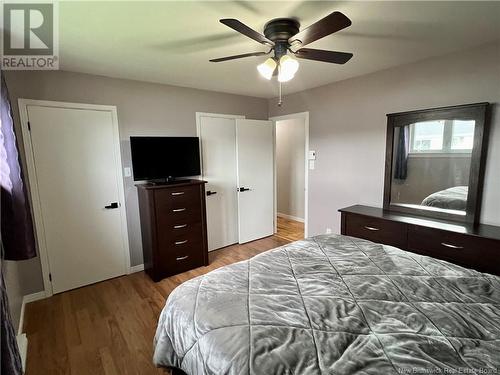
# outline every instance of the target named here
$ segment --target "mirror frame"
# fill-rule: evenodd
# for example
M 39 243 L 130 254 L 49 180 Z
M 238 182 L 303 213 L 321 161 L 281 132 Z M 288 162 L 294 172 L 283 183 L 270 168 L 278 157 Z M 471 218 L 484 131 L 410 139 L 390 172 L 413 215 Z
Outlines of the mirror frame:
M 478 103 L 411 111 L 387 114 L 386 154 L 383 208 L 390 211 L 403 212 L 428 217 L 476 224 L 479 220 L 481 206 L 485 164 L 487 151 L 487 138 L 489 127 L 489 102 Z M 471 156 L 467 202 L 465 215 L 460 215 L 447 212 L 434 211 L 391 204 L 391 195 L 393 168 L 394 128 L 403 126 L 422 121 L 435 120 L 451 120 L 457 118 L 475 120 L 474 141 Z

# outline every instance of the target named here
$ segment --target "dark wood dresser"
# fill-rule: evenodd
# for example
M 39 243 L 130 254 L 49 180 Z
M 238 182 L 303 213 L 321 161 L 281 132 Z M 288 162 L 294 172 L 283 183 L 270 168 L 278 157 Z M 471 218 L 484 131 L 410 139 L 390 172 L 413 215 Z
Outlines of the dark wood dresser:
M 188 180 L 171 184 L 159 185 L 148 184 L 137 185 L 139 202 L 144 262 L 145 270 L 155 282 L 166 277 L 195 268 L 208 265 L 208 258 L 205 199 L 205 181 L 197 180 Z
M 481 271 L 500 275 L 500 227 L 481 224 L 477 225 L 427 218 L 409 214 L 392 212 L 369 206 L 357 205 L 341 209 L 341 234 L 366 239 L 371 241 L 394 246 L 409 251 L 449 261 L 463 266 Z

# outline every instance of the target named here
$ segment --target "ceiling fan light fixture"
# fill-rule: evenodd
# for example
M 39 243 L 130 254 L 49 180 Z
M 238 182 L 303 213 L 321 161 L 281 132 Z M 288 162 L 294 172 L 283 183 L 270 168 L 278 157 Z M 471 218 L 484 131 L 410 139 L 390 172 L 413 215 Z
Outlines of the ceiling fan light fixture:
M 264 63 L 257 65 L 257 69 L 262 76 L 266 79 L 269 80 L 272 78 L 274 70 L 275 70 L 277 65 L 276 61 L 272 58 L 268 58 Z
M 286 82 L 294 78 L 296 72 L 298 71 L 299 65 L 298 61 L 288 55 L 285 55 L 280 58 L 279 63 L 278 82 Z

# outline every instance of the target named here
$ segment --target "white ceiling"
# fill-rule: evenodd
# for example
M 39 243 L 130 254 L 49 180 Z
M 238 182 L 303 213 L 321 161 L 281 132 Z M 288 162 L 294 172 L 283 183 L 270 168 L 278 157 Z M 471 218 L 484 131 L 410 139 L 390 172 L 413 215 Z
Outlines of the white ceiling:
M 310 48 L 328 49 L 355 53 L 354 57 L 345 65 L 300 60 L 300 68 L 294 80 L 286 84 L 284 89 L 287 93 L 296 92 L 336 81 L 467 48 L 500 39 L 500 2 L 382 2 L 286 1 L 278 2 L 256 1 L 158 1 L 154 2 L 134 1 L 85 2 L 60 2 L 60 68 L 64 70 L 170 84 L 174 85 L 263 97 L 276 96 L 277 86 L 275 81 L 269 82 L 259 76 L 255 66 L 266 58 L 256 57 L 220 63 L 210 63 L 208 59 L 243 53 L 267 50 L 262 45 L 239 34 L 218 22 L 219 18 L 236 18 L 261 33 L 267 20 L 278 17 L 296 17 L 305 27 L 335 10 L 341 11 L 352 20 L 352 26 L 309 45 Z

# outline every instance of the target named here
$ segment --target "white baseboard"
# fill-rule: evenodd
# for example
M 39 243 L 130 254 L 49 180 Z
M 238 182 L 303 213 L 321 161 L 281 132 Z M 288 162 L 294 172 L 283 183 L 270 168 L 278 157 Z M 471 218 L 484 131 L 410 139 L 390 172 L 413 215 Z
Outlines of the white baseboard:
M 304 218 L 296 217 L 297 216 L 288 215 L 283 213 L 279 213 L 278 211 L 277 216 L 280 217 L 296 221 L 303 223 L 304 223 Z
M 26 334 L 23 333 L 16 336 L 16 339 L 22 364 L 22 367 L 23 375 L 26 369 L 26 362 L 27 354 L 28 340 Z
M 34 294 L 25 295 L 22 300 L 22 304 L 21 309 L 19 323 L 18 332 L 18 336 L 22 334 L 23 334 L 24 317 L 25 311 L 25 304 L 43 299 L 47 298 L 45 291 L 40 291 L 42 292 L 32 293 Z
M 139 272 L 144 270 L 144 264 L 138 264 L 140 265 L 131 266 L 129 270 L 129 274 Z

